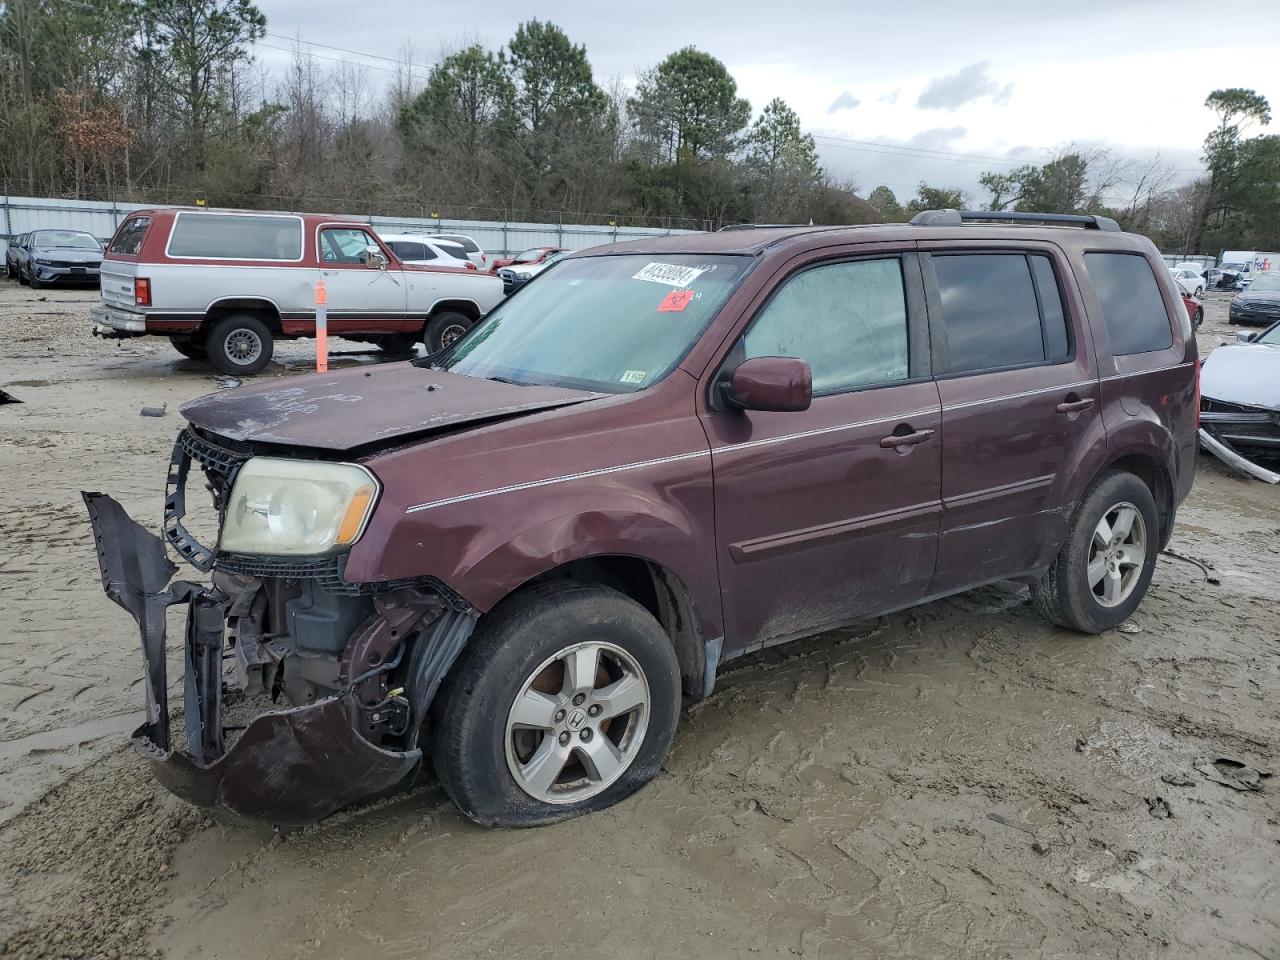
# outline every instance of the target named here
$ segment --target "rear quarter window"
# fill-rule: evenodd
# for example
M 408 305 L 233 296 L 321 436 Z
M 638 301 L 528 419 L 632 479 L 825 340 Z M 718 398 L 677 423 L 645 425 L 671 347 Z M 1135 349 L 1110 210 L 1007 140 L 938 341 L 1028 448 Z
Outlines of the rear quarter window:
M 111 240 L 108 251 L 113 254 L 134 257 L 138 256 L 146 236 L 152 224 L 152 217 L 133 217 L 125 220 Z
M 1136 254 L 1108 253 L 1090 253 L 1085 255 L 1086 266 L 1095 289 L 1110 336 L 1112 354 L 1117 356 L 1145 353 L 1168 349 L 1174 343 L 1169 317 L 1154 274 L 1146 258 Z
M 302 225 L 299 219 L 292 217 L 229 215 L 194 213 L 179 213 L 176 218 L 166 253 L 171 257 L 246 260 L 298 261 L 302 258 Z

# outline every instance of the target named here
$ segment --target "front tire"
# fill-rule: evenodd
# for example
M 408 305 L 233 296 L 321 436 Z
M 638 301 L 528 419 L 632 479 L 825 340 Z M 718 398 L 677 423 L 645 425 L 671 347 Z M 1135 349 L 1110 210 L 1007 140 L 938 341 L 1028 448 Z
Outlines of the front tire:
M 606 587 L 557 582 L 532 587 L 487 614 L 432 707 L 431 752 L 440 784 L 465 815 L 479 824 L 524 827 L 560 821 L 616 804 L 655 777 L 675 735 L 681 698 L 679 666 L 669 638 L 649 611 L 621 593 Z
M 1031 589 L 1032 598 L 1040 614 L 1055 624 L 1093 635 L 1113 628 L 1131 616 L 1145 596 L 1152 578 L 1159 549 L 1160 525 L 1155 500 L 1146 484 L 1132 473 L 1111 470 L 1100 477 L 1085 495 L 1071 522 L 1068 538 L 1047 573 Z
M 424 336 L 424 343 L 429 354 L 439 353 L 454 342 L 472 326 L 472 320 L 465 314 L 455 311 L 444 311 L 434 316 L 426 325 Z
M 213 326 L 205 342 L 208 358 L 214 367 L 222 373 L 238 376 L 260 373 L 270 362 L 273 355 L 273 339 L 269 328 L 257 317 L 247 314 L 235 314 L 220 319 Z
M 1192 318 L 1193 331 L 1199 329 L 1203 323 L 1204 315 L 1203 308 L 1199 307 L 1198 306 Z

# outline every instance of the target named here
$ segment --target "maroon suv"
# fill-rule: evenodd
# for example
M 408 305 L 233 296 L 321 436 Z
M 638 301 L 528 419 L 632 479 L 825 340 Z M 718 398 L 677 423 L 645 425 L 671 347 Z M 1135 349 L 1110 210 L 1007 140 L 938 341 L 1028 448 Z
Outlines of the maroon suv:
M 1139 605 L 1195 472 L 1198 362 L 1187 313 L 1154 245 L 1102 218 L 932 211 L 903 226 L 750 228 L 626 243 L 579 253 L 534 280 L 439 356 L 222 391 L 189 404 L 169 469 L 163 538 L 209 580 L 177 581 L 161 540 L 128 518 L 111 497 L 87 493 L 107 593 L 138 619 L 147 667 L 148 720 L 134 738 L 168 788 L 195 803 L 281 823 L 303 822 L 399 784 L 427 763 L 466 815 L 484 824 L 541 824 L 611 805 L 654 777 L 674 736 L 682 700 L 709 696 L 720 664 L 750 651 L 999 580 L 1027 582 L 1037 607 L 1052 622 L 1091 634 L 1115 627 Z M 171 743 L 166 694 L 164 609 L 185 604 L 185 749 Z M 194 464 L 212 493 L 217 544 L 201 544 L 186 508 Z

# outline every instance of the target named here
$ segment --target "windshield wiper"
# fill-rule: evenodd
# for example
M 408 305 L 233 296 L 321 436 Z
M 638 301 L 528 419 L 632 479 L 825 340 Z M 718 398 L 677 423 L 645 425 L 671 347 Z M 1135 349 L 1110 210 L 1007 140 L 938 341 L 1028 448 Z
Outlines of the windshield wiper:
M 491 376 L 484 378 L 490 381 L 522 386 L 530 385 L 531 384 L 501 376 Z

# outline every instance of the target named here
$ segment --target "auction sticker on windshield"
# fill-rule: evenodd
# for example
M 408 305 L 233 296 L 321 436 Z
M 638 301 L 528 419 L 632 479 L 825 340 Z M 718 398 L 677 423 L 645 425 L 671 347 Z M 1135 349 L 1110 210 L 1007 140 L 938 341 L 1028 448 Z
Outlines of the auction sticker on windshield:
M 691 290 L 673 290 L 667 294 L 659 305 L 658 312 L 683 312 L 697 294 Z
M 633 275 L 633 279 L 664 284 L 678 288 L 686 287 L 701 275 L 708 271 L 704 268 L 683 266 L 658 262 L 650 262 Z

